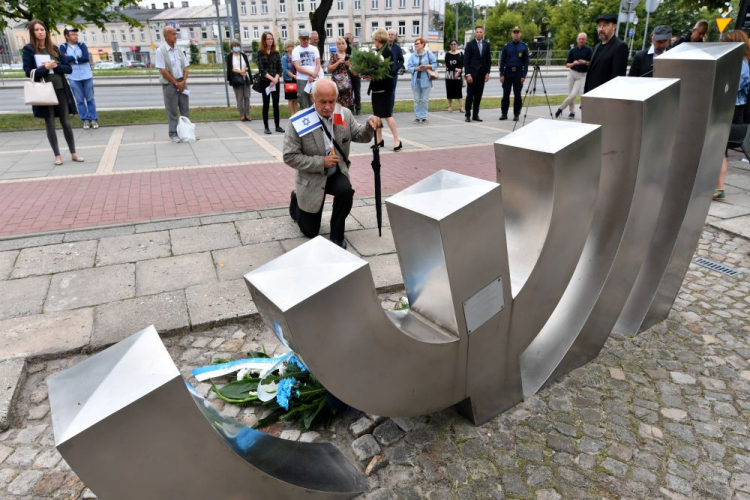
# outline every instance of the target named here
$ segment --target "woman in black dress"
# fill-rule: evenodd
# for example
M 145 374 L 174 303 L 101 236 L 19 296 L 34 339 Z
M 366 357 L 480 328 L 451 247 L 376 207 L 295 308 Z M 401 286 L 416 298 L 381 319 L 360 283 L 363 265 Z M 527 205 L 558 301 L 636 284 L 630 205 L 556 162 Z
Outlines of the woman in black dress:
M 463 66 L 463 54 L 457 51 L 457 41 L 454 39 L 450 41 L 450 51 L 445 56 L 445 62 L 446 68 L 445 79 L 446 91 L 448 102 L 448 111 L 453 113 L 452 101 L 457 98 L 460 111 L 464 114 L 462 90 Z
M 393 79 L 389 77 L 383 78 L 385 79 L 370 82 L 370 90 L 374 115 L 386 121 L 393 136 L 394 145 L 393 150 L 398 151 L 402 149 L 402 144 L 399 138 L 396 123 L 391 114 L 391 103 L 393 91 Z M 381 54 L 384 59 L 393 57 L 390 50 L 387 46 L 388 36 L 387 31 L 382 28 L 378 28 L 372 35 L 374 45 L 379 52 L 384 47 Z M 382 128 L 377 129 L 377 140 L 380 146 L 384 147 L 384 142 L 382 139 Z

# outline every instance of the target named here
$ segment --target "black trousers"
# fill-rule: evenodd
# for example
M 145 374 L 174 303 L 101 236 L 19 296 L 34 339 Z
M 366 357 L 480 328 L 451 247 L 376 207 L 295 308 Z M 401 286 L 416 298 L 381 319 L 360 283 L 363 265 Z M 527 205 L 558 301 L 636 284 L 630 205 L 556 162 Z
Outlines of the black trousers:
M 466 92 L 466 117 L 473 118 L 478 118 L 479 114 L 479 110 L 485 84 L 485 74 L 479 73 L 473 79 L 473 83 L 467 83 Z
M 503 89 L 503 97 L 501 103 L 501 109 L 502 115 L 507 115 L 510 102 L 510 90 L 513 89 L 514 97 L 514 116 L 519 116 L 521 112 L 523 103 L 521 95 L 522 88 L 521 75 L 512 75 L 506 74 L 504 77 L 504 81 L 502 85 Z
M 351 78 L 354 97 L 354 110 L 358 113 L 361 109 L 361 78 L 358 76 L 352 76 Z
M 56 89 L 55 92 L 59 103 L 58 106 L 49 106 L 48 117 L 45 118 L 45 125 L 47 136 L 55 156 L 60 156 L 60 152 L 55 127 L 55 110 L 59 113 L 58 117 L 62 127 L 65 139 L 71 154 L 75 154 L 76 150 L 72 125 L 70 121 L 68 102 L 66 93 L 64 89 Z
M 344 239 L 345 221 L 352 208 L 354 191 L 348 178 L 339 171 L 327 178 L 325 193 L 334 196 L 331 220 L 331 228 L 330 239 L 336 243 L 341 243 Z M 300 229 L 305 236 L 309 238 L 313 238 L 319 234 L 321 223 L 323 208 L 322 206 L 318 213 L 312 213 L 306 212 L 298 208 L 297 221 Z
M 262 100 L 263 104 L 262 115 L 265 128 L 269 129 L 268 122 L 269 106 L 271 98 L 273 100 L 273 104 L 274 122 L 276 127 L 279 127 L 280 122 L 279 107 L 279 87 L 277 84 L 277 89 L 269 94 L 262 92 Z

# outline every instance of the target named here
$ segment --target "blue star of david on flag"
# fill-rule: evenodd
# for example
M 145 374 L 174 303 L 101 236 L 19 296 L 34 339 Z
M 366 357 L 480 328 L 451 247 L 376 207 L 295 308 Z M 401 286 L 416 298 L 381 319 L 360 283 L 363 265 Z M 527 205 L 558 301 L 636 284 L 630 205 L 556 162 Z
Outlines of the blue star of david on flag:
M 296 131 L 299 137 L 303 136 L 322 126 L 317 113 L 314 107 L 310 107 L 293 115 L 290 120 Z

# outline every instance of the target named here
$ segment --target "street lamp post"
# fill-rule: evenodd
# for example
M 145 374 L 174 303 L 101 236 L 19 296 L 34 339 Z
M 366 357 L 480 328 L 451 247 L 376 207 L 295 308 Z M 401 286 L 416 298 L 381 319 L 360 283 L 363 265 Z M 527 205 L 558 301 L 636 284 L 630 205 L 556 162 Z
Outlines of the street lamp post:
M 216 9 L 216 13 L 217 29 L 219 37 L 219 42 L 218 51 L 222 64 L 224 75 L 226 75 L 227 68 L 226 67 L 226 62 L 223 55 L 223 42 L 221 21 L 220 14 L 219 6 L 221 0 L 214 0 L 214 4 Z M 228 89 L 228 85 L 227 78 L 224 78 L 224 81 L 227 107 L 230 107 L 230 103 Z

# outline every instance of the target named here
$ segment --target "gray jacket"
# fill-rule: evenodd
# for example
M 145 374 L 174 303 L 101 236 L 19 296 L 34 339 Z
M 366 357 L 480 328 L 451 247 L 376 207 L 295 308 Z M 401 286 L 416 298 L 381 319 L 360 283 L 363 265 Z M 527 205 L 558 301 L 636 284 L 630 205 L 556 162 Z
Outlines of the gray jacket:
M 326 153 L 324 139 L 325 132 L 319 128 L 301 137 L 290 123 L 287 127 L 283 145 L 283 159 L 287 165 L 297 170 L 296 181 L 296 191 L 298 203 L 301 210 L 310 213 L 317 213 L 322 207 L 325 197 L 325 187 L 327 179 L 324 166 L 324 157 Z M 346 129 L 339 125 L 334 126 L 334 138 L 349 158 L 351 141 L 363 143 L 369 142 L 373 138 L 375 131 L 367 124 L 363 125 L 354 120 L 349 109 L 343 109 L 343 113 L 346 124 Z M 349 170 L 342 158 L 337 166 L 343 174 L 349 177 Z

